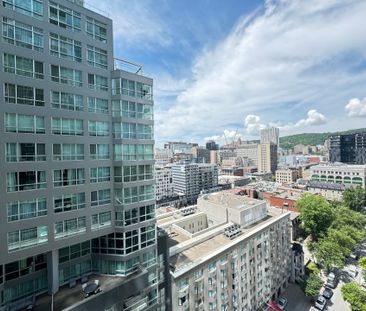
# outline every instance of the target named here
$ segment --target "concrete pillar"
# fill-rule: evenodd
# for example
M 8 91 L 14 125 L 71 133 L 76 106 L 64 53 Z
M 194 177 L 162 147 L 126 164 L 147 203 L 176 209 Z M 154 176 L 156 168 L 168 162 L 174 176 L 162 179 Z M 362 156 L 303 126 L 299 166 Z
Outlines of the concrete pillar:
M 47 253 L 47 260 L 48 280 L 48 294 L 51 295 L 59 290 L 59 271 L 58 267 L 59 259 L 58 248 L 57 250 L 53 250 Z

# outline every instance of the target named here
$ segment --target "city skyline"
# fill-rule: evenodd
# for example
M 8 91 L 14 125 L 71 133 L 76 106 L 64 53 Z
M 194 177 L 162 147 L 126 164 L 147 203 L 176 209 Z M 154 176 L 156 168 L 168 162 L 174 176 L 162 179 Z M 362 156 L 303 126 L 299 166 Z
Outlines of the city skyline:
M 90 0 L 90 4 L 108 12 L 114 21 L 116 55 L 136 60 L 149 68 L 147 74 L 155 77 L 156 119 L 156 140 L 158 145 L 181 136 L 190 141 L 204 142 L 208 138 L 222 138 L 225 129 L 229 134 L 238 131 L 239 135 L 249 139 L 257 138 L 258 130 L 268 125 L 277 125 L 283 135 L 307 132 L 331 131 L 362 127 L 365 107 L 363 85 L 366 78 L 364 69 L 365 59 L 364 53 L 365 43 L 361 41 L 366 5 L 361 1 L 344 2 L 339 1 L 309 4 L 296 1 L 275 1 L 240 3 L 231 0 L 226 6 L 217 1 L 193 3 L 162 2 L 123 3 L 111 1 L 105 4 Z M 140 39 L 144 41 L 140 46 L 133 43 Z M 123 56 L 119 49 L 123 46 Z

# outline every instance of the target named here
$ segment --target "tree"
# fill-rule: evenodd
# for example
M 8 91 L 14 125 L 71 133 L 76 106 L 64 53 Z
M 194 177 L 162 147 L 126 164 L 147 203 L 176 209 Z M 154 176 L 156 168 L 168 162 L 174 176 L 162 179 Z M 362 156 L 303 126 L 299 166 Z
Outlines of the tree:
M 359 262 L 359 263 L 362 268 L 362 269 L 366 270 L 366 257 L 361 257 L 363 258 L 360 258 L 358 262 Z
M 359 241 L 359 236 L 358 232 L 354 230 L 354 229 L 347 226 L 345 226 L 338 230 L 334 229 L 329 229 L 327 235 L 327 239 L 329 239 L 333 242 L 337 244 L 338 244 L 339 248 L 344 256 L 344 257 L 348 257 L 351 253 L 353 249 Z
M 299 209 L 301 214 L 300 218 L 302 222 L 302 227 L 306 233 L 311 234 L 312 238 L 316 241 L 319 235 L 325 233 L 331 224 L 335 217 L 333 209 L 326 199 L 320 196 L 315 195 L 306 193 L 301 196 L 301 197 L 296 204 Z
M 335 218 L 332 224 L 332 228 L 337 229 L 338 229 L 345 226 L 349 226 L 360 231 L 363 230 L 366 224 L 366 217 L 362 214 L 358 212 L 356 212 L 345 206 L 341 206 L 335 209 Z
M 344 266 L 345 256 L 342 248 L 337 242 L 332 239 L 328 237 L 323 237 L 325 238 L 320 239 L 315 246 L 315 256 L 318 262 L 324 266 L 328 271 L 334 267 L 340 268 Z
M 344 299 L 351 305 L 352 311 L 366 311 L 366 292 L 364 292 L 358 284 L 354 281 L 349 283 L 342 286 L 341 291 Z
M 318 295 L 321 287 L 322 287 L 323 283 L 322 279 L 320 278 L 318 274 L 314 273 L 311 273 L 306 282 L 305 291 L 306 296 L 314 297 Z
M 344 204 L 350 208 L 352 210 L 359 212 L 364 212 L 364 208 L 366 205 L 366 191 L 360 186 L 355 187 L 357 188 L 347 188 L 344 192 L 343 196 L 343 200 Z

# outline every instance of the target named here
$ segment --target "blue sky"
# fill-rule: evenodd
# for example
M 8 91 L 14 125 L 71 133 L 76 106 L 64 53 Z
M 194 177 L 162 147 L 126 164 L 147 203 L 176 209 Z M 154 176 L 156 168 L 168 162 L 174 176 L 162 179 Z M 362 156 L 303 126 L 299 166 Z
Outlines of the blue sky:
M 103 1 L 89 0 L 90 4 L 109 13 L 114 22 L 115 50 L 116 57 L 129 59 L 144 64 L 145 74 L 154 78 L 155 119 L 155 135 L 158 146 L 168 140 L 184 140 L 202 143 L 211 137 L 223 143 L 223 136 L 256 139 L 260 129 L 270 125 L 280 126 L 281 136 L 294 133 L 332 131 L 361 127 L 366 127 L 366 41 L 363 36 L 366 25 L 366 2 L 361 0 L 306 0 L 275 0 L 271 1 L 217 0 L 140 0 L 136 1 L 116 0 Z

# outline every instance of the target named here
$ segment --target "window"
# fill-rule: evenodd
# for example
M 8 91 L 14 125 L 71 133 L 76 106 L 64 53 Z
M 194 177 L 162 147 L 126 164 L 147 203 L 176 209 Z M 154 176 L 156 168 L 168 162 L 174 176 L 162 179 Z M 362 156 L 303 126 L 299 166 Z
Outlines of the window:
M 107 25 L 92 18 L 88 17 L 87 16 L 86 27 L 86 31 L 88 35 L 97 40 L 101 41 L 105 43 L 107 42 Z
M 52 118 L 52 133 L 58 135 L 64 135 L 81 136 L 84 134 L 83 121 L 83 120 L 78 119 L 56 118 Z
M 26 171 L 24 172 L 13 172 L 7 173 L 7 192 L 24 191 L 28 190 L 41 189 L 45 189 L 47 185 L 46 182 L 46 171 Z
M 87 102 L 88 100 L 88 111 L 94 113 L 104 114 L 108 114 L 109 110 L 108 105 L 108 100 L 104 99 L 97 98 L 93 97 L 88 97 Z
M 19 22 L 9 18 L 3 17 L 3 40 L 8 43 L 14 45 L 34 50 L 39 52 L 43 52 L 44 44 L 43 33 L 42 29 L 25 24 Z
M 51 80 L 62 84 L 66 84 L 74 86 L 82 86 L 82 73 L 81 71 L 63 67 L 61 66 L 51 65 Z
M 140 124 L 123 122 L 124 123 L 115 123 L 117 122 L 113 123 L 113 137 L 115 138 L 128 139 L 153 139 L 153 125 Z
M 91 168 L 90 171 L 90 183 L 103 182 L 110 181 L 110 167 L 98 167 L 96 168 Z
M 56 56 L 60 58 L 65 58 L 73 61 L 80 62 L 82 61 L 82 53 L 81 42 L 72 39 L 59 35 L 52 33 L 50 33 L 50 54 Z
M 13 162 L 42 161 L 46 161 L 45 144 L 39 143 L 40 144 L 30 143 L 6 143 L 6 162 Z
M 83 106 L 83 96 L 74 94 L 55 91 L 51 91 L 51 102 L 52 108 L 67 110 L 78 111 L 82 111 L 84 107 Z
M 43 62 L 36 61 L 32 59 L 21 57 L 15 55 L 4 53 L 4 60 L 3 64 L 4 72 L 12 73 L 18 75 L 35 78 L 39 79 L 43 79 L 44 77 Z
M 55 239 L 58 239 L 82 233 L 86 231 L 86 216 L 82 217 L 56 222 L 54 228 L 55 235 Z
M 93 160 L 106 160 L 110 158 L 109 151 L 109 145 L 107 144 L 90 144 L 90 158 Z
M 47 258 L 46 254 L 41 254 L 25 258 L 5 264 L 4 267 L 5 281 L 9 281 L 35 272 L 36 271 L 40 271 L 47 268 Z M 2 270 L 0 267 L 0 277 Z M 13 289 L 12 285 L 10 288 Z M 20 283 L 23 284 L 23 281 Z
M 128 182 L 135 181 L 148 180 L 153 179 L 153 166 L 151 165 L 137 165 L 139 166 L 133 165 L 135 166 L 125 166 L 121 167 L 121 166 L 114 167 L 114 181 L 117 182 Z
M 126 210 L 122 213 L 120 212 L 116 212 L 116 226 L 120 226 L 122 227 L 134 224 L 143 222 L 154 218 L 155 216 L 155 206 L 153 205 L 147 205 L 145 206 L 139 207 Z
M 132 144 L 115 144 L 114 147 L 114 160 L 126 160 L 128 161 L 137 160 L 136 147 L 136 145 Z
M 89 121 L 89 135 L 92 136 L 109 136 L 109 122 L 97 121 Z
M 54 187 L 58 187 L 74 185 L 83 184 L 85 183 L 85 179 L 84 168 L 75 168 L 77 169 L 72 169 L 54 170 L 53 173 L 53 179 Z
M 53 160 L 58 161 L 83 160 L 84 160 L 84 145 L 82 144 L 53 144 Z
M 72 245 L 64 248 L 59 249 L 59 263 L 63 263 L 73 259 L 81 257 L 91 253 L 91 250 L 90 241 L 88 241 L 81 243 Z
M 139 249 L 139 237 L 138 230 L 131 230 L 133 231 L 129 231 L 125 232 L 125 250 L 126 254 L 136 251 Z
M 141 233 L 140 234 L 140 238 L 141 242 L 140 247 L 143 248 L 144 248 L 155 243 L 155 226 L 153 225 L 149 226 L 140 228 Z
M 153 145 L 149 145 L 147 144 L 143 145 L 139 144 L 141 145 L 137 145 L 137 151 L 139 160 L 153 160 L 154 158 L 154 154 Z
M 81 192 L 83 193 L 78 193 L 65 195 L 55 196 L 53 200 L 54 200 L 54 212 L 57 213 L 64 212 L 81 209 L 85 208 L 85 193 Z
M 22 201 L 13 201 L 7 203 L 7 216 L 8 222 L 18 221 L 26 219 L 39 217 L 47 215 L 47 207 L 46 198 L 38 198 L 30 200 Z
M 129 204 L 147 200 L 150 200 L 155 198 L 154 187 L 153 185 L 141 185 L 143 186 L 138 186 L 120 189 L 115 189 L 115 199 L 117 204 Z
M 108 91 L 108 78 L 106 77 L 94 74 L 88 74 L 88 84 L 89 88 L 97 90 Z
M 68 29 L 73 31 L 80 32 L 81 30 L 81 15 L 80 13 L 58 4 L 50 1 L 49 4 L 49 22 L 62 28 Z
M 3 6 L 25 15 L 34 17 L 35 18 L 41 20 L 43 19 L 43 5 L 42 1 L 36 0 L 3 0 Z
M 111 194 L 110 189 L 102 189 L 104 190 L 92 191 L 91 194 L 91 205 L 92 207 L 99 206 L 111 203 Z
M 103 68 L 101 69 L 106 69 L 108 68 L 108 64 L 107 51 L 88 45 L 87 48 L 87 56 L 88 64 L 94 67 Z
M 8 251 L 10 252 L 30 247 L 34 246 L 48 242 L 48 230 L 47 226 L 41 226 L 32 228 L 13 231 L 8 233 Z
M 148 104 L 144 104 L 123 100 L 113 100 L 112 103 L 112 112 L 113 116 L 117 116 L 140 119 L 151 120 L 153 119 L 153 106 Z
M 111 212 L 104 212 L 106 213 L 101 213 L 92 215 L 91 220 L 91 229 L 94 230 L 102 229 L 102 228 L 111 226 Z
M 118 95 L 120 94 L 132 97 L 135 97 L 147 100 L 153 100 L 152 87 L 151 85 L 146 84 L 129 80 L 120 78 L 116 78 L 118 79 L 112 79 L 112 95 Z
M 10 103 L 39 106 L 44 106 L 44 90 L 27 86 L 5 83 L 4 88 L 5 102 Z

